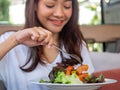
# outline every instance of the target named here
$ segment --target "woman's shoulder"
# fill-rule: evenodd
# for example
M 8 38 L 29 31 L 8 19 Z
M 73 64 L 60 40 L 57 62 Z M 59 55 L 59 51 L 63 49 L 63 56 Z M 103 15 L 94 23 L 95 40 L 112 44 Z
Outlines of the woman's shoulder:
M 14 31 L 8 31 L 0 35 L 1 36 L 11 35 L 12 34 L 16 32 Z
M 6 32 L 0 35 L 0 42 L 4 41 L 6 39 L 11 35 L 16 32 L 12 31 L 8 31 L 10 32 Z

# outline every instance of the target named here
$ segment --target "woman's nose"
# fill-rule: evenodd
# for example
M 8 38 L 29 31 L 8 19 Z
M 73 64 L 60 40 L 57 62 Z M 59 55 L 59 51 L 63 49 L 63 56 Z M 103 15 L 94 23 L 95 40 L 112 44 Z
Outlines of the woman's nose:
M 57 7 L 54 12 L 54 16 L 61 18 L 64 17 L 64 9 L 61 7 Z

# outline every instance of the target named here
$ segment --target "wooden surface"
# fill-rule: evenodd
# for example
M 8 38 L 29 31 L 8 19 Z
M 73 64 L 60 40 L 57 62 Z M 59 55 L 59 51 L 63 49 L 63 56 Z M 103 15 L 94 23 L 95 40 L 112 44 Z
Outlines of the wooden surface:
M 93 40 L 99 42 L 103 42 L 112 41 L 118 38 L 120 38 L 120 25 L 98 25 L 90 26 L 86 25 L 88 26 L 83 25 L 81 26 L 80 27 L 80 28 L 85 38 L 85 39 L 89 40 Z M 19 30 L 24 26 L 14 26 L 4 25 L 0 25 L 0 34 L 4 33 L 5 31 L 14 30 Z
M 15 30 L 19 30 L 22 29 L 23 26 L 15 26 L 11 25 L 13 26 L 9 25 L 0 25 L 0 34 L 2 34 L 7 31 Z
M 81 26 L 81 30 L 83 34 L 86 39 L 92 39 L 98 42 L 103 42 L 112 41 L 118 38 L 120 38 L 120 25 L 99 25 L 95 26 Z

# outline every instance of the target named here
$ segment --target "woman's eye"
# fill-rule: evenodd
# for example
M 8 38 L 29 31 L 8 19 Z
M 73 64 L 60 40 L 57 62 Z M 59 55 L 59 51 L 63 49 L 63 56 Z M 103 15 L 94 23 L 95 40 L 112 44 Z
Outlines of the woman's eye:
M 49 8 L 53 8 L 55 6 L 53 5 L 45 5 Z
M 63 6 L 67 9 L 70 9 L 72 7 L 70 6 Z

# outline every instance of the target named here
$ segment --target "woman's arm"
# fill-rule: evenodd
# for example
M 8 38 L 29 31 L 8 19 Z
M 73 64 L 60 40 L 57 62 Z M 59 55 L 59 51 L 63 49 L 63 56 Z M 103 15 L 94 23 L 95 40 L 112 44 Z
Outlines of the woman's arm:
M 5 40 L 4 41 L 0 43 L 0 59 L 10 50 L 14 47 L 19 44 L 23 44 L 28 46 L 31 47 L 41 45 L 48 45 L 49 48 L 53 43 L 53 36 L 51 32 L 47 30 L 40 27 L 32 27 L 34 28 L 30 28 L 18 31 L 14 33 Z
M 18 44 L 18 43 L 15 38 L 15 35 L 14 34 L 12 35 L 4 41 L 1 43 L 0 44 L 0 59 L 11 49 Z

